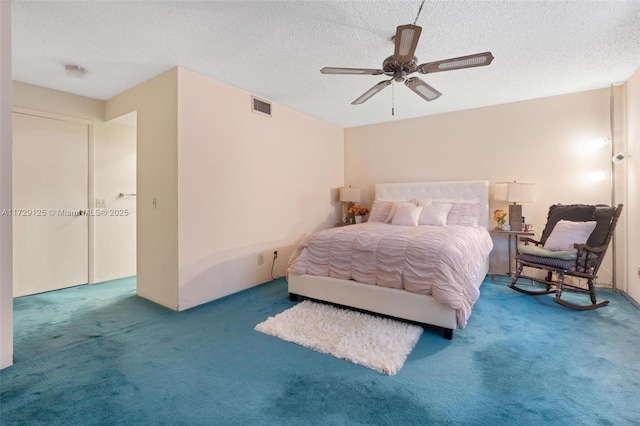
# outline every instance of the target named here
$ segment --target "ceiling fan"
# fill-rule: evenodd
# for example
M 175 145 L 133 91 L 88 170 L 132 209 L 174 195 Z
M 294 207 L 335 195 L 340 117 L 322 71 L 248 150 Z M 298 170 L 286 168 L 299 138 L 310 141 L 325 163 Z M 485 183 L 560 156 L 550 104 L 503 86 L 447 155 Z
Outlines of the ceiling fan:
M 351 68 L 326 67 L 320 70 L 322 74 L 350 74 L 379 75 L 383 74 L 392 77 L 388 80 L 384 80 L 375 85 L 351 103 L 353 105 L 360 105 L 378 93 L 394 81 L 403 83 L 413 91 L 428 102 L 434 100 L 443 95 L 418 77 L 406 77 L 416 71 L 423 74 L 454 70 L 489 65 L 494 58 L 491 52 L 487 52 L 447 59 L 418 65 L 417 59 L 414 55 L 422 29 L 419 25 L 406 25 L 398 26 L 395 37 L 395 53 L 384 60 L 381 69 Z

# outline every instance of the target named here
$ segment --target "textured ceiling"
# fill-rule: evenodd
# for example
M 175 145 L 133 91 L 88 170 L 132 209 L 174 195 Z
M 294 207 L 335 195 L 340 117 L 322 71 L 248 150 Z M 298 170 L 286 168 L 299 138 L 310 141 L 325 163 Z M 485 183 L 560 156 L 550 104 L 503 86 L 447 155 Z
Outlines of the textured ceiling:
M 354 75 L 323 75 L 318 71 L 324 66 L 378 68 L 395 47 L 390 39 L 398 25 L 413 23 L 421 1 L 175 1 L 163 2 L 139 1 L 12 1 L 13 76 L 15 80 L 104 100 L 175 66 L 181 66 L 344 128 L 606 87 L 626 80 L 640 65 L 640 1 L 476 1 L 427 1 L 417 22 L 423 29 L 416 53 L 418 64 L 490 50 L 496 58 L 490 66 L 424 75 L 416 74 L 444 95 L 428 104 L 402 84 L 395 83 L 362 105 L 353 106 L 349 103 L 386 76 Z M 68 78 L 64 71 L 64 64 L 77 64 L 89 70 L 84 79 Z M 391 115 L 392 100 L 395 105 L 395 116 Z

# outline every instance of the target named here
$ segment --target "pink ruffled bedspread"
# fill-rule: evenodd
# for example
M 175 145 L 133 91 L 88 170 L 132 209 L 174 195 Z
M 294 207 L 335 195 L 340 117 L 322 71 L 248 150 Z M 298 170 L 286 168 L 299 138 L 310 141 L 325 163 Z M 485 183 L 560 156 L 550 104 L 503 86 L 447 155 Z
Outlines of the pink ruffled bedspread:
M 463 226 L 401 226 L 379 223 L 367 223 L 323 230 L 307 236 L 300 244 L 289 260 L 288 273 L 324 276 L 347 280 L 351 279 L 363 283 L 401 289 L 416 293 L 432 295 L 438 302 L 456 310 L 458 327 L 464 328 L 471 313 L 472 308 L 479 296 L 479 290 L 475 284 L 482 272 L 482 268 L 493 246 L 488 231 L 482 227 L 475 228 Z

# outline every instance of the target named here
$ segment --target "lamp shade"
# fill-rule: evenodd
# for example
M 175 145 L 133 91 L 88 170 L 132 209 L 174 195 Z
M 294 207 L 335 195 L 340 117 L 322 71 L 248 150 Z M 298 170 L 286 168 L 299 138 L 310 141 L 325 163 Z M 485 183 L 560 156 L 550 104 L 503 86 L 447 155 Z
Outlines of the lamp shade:
M 495 200 L 512 202 L 517 203 L 531 203 L 536 201 L 536 192 L 534 183 L 498 182 L 500 183 L 495 183 Z
M 340 202 L 361 202 L 360 188 L 345 187 L 340 188 Z

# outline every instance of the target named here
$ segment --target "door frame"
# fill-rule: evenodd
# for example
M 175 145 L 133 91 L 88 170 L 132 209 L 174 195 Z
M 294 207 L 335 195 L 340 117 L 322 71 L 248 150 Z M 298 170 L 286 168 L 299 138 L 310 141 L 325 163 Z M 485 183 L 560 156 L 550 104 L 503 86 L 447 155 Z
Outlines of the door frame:
M 87 175 L 88 191 L 85 209 L 94 209 L 92 201 L 95 197 L 94 188 L 94 153 L 95 139 L 94 122 L 91 120 L 43 111 L 23 107 L 13 106 L 12 113 L 16 113 L 38 117 L 82 124 L 87 125 L 88 131 L 87 139 L 88 141 L 88 157 L 87 162 L 88 166 Z M 88 254 L 87 283 L 92 285 L 95 281 L 94 236 L 94 215 L 88 215 L 88 233 L 87 250 Z

